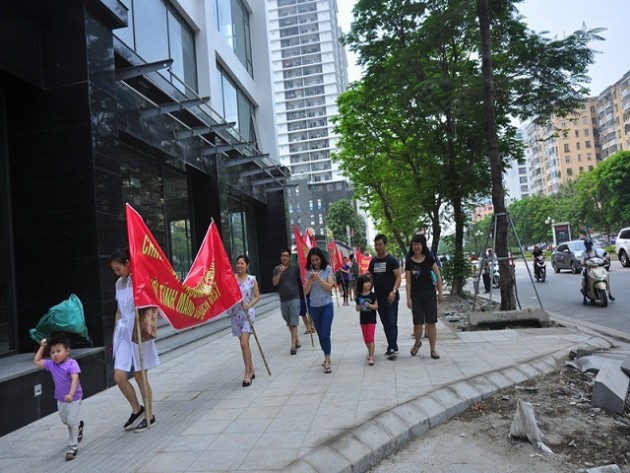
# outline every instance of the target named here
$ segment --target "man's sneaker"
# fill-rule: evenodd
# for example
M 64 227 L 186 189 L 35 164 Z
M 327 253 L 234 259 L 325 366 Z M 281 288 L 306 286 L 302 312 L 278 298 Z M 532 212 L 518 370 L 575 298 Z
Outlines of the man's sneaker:
M 129 431 L 130 431 L 137 427 L 139 423 L 143 420 L 145 412 L 145 408 L 142 405 L 140 411 L 136 414 L 132 413 L 128 420 L 124 425 L 124 430 Z
M 148 427 L 146 418 L 144 418 L 138 425 L 135 430 L 136 433 L 145 431 Z M 150 423 L 151 427 L 152 426 L 156 423 L 156 420 L 155 416 L 152 416 Z
M 385 357 L 391 360 L 392 360 L 396 359 L 398 352 L 393 350 L 388 349 L 385 353 Z

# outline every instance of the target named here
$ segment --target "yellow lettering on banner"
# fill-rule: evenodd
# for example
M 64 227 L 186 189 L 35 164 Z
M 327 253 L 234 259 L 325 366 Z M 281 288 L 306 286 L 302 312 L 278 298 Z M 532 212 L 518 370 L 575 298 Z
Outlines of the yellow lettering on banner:
M 175 303 L 178 293 L 179 292 L 174 289 L 164 285 L 160 285 L 160 291 L 159 298 L 162 303 L 169 308 L 174 309 L 175 307 Z
M 188 316 L 190 317 L 194 315 L 195 309 L 194 303 L 188 295 L 184 293 L 181 293 L 177 303 L 176 310 L 178 312 L 182 315 Z
M 211 305 L 208 300 L 205 300 L 201 305 L 196 308 L 193 317 L 197 319 L 203 319 L 205 315 L 209 309 Z
M 142 245 L 142 254 L 148 256 L 155 258 L 161 261 L 162 259 L 159 253 L 155 247 L 146 234 L 145 233 Z

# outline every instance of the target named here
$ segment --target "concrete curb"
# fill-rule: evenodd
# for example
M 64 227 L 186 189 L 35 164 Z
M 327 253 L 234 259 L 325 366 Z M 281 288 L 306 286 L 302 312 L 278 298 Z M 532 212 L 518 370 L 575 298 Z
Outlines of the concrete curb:
M 364 472 L 414 439 L 449 420 L 481 400 L 489 398 L 500 391 L 532 378 L 552 372 L 571 349 L 584 348 L 583 343 L 555 353 L 532 359 L 525 363 L 508 367 L 500 371 L 489 371 L 464 381 L 460 381 L 447 385 L 397 406 L 331 439 L 286 467 L 283 471 L 290 473 L 357 473 Z M 587 342 L 588 346 L 595 348 L 610 348 L 612 343 L 597 336 Z

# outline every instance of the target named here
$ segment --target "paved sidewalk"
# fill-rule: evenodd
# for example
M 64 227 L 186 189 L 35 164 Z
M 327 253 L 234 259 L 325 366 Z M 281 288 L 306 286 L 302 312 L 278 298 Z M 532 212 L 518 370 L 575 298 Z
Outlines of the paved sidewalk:
M 250 388 L 241 388 L 243 366 L 237 340 L 229 333 L 214 335 L 149 372 L 154 393 L 155 427 L 142 433 L 126 432 L 121 429 L 131 410 L 116 386 L 83 401 L 81 417 L 86 422 L 85 433 L 76 460 L 65 462 L 67 433 L 56 412 L 0 439 L 0 472 L 9 473 L 41 471 L 88 472 L 262 472 L 269 471 L 326 473 L 364 470 L 408 441 L 502 388 L 551 371 L 572 348 L 610 348 L 615 340 L 587 329 L 559 328 L 466 332 L 455 332 L 441 322 L 438 327 L 438 349 L 442 359 L 430 359 L 427 340 L 415 358 L 410 356 L 412 325 L 410 312 L 402 302 L 399 311 L 399 357 L 395 362 L 384 359 L 386 345 L 381 325 L 377 327 L 377 364 L 369 368 L 354 306 L 336 307 L 333 328 L 332 374 L 323 374 L 323 356 L 316 338 L 314 349 L 306 335 L 301 335 L 302 347 L 294 357 L 289 354 L 289 335 L 279 311 L 257 321 L 257 332 L 273 375 L 268 376 L 252 336 L 256 378 Z

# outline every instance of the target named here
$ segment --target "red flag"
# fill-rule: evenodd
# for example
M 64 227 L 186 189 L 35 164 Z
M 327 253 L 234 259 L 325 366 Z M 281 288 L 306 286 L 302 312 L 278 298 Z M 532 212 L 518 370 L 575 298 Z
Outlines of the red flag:
M 343 265 L 343 256 L 339 250 L 334 240 L 327 244 L 330 261 L 332 268 L 335 272 L 340 269 Z
M 314 237 L 311 230 L 308 227 L 304 232 L 303 240 L 306 245 L 309 249 L 313 248 L 316 244 Z
M 357 264 L 359 268 L 359 274 L 363 274 L 368 273 L 369 266 L 371 259 L 372 258 L 364 255 L 363 255 L 359 248 L 356 248 L 355 253 Z
M 302 237 L 297 226 L 293 225 L 296 247 L 301 276 L 302 280 L 304 280 L 306 268 L 307 261 L 307 257 L 310 247 L 306 243 Z
M 226 311 L 243 298 L 215 224 L 211 223 L 197 256 L 184 282 L 180 282 L 171 265 L 139 214 L 128 203 L 126 209 L 131 266 L 133 276 L 134 300 L 136 307 L 157 306 L 162 316 L 177 330 L 201 324 Z

